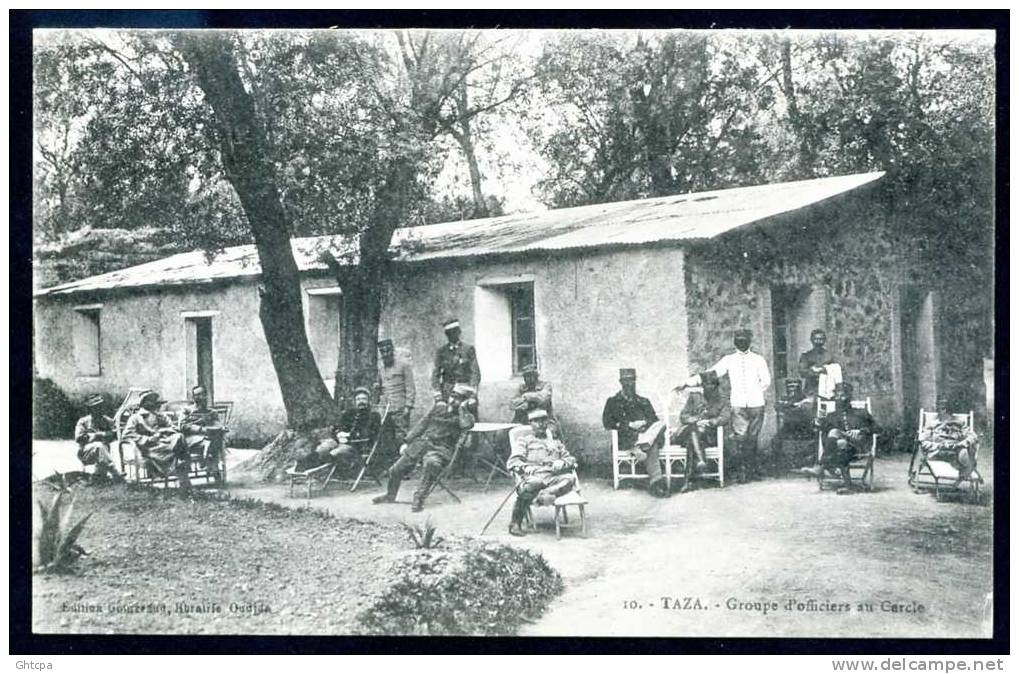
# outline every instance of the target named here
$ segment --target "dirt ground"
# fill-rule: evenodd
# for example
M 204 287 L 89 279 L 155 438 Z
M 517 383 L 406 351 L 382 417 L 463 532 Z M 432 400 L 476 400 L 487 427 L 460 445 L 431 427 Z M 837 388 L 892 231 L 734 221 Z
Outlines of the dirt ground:
M 79 541 L 89 555 L 80 559 L 74 574 L 38 574 L 33 577 L 33 630 L 38 633 L 339 634 L 357 631 L 357 615 L 388 587 L 386 572 L 394 560 L 408 552 L 407 537 L 400 528 L 337 520 L 290 508 L 268 508 L 258 501 L 248 506 L 167 497 L 147 491 L 129 491 L 117 486 L 76 487 L 75 519 L 94 511 Z M 40 485 L 34 489 L 36 498 L 51 501 L 55 492 Z M 166 535 L 169 520 L 175 520 L 174 535 Z
M 493 523 L 486 538 L 539 551 L 563 576 L 567 588 L 540 620 L 523 628 L 522 635 L 876 637 L 989 637 L 992 584 L 992 509 L 986 505 L 935 501 L 934 496 L 913 494 L 906 483 L 907 455 L 878 459 L 874 493 L 845 496 L 819 491 L 815 482 L 792 476 L 721 489 L 709 488 L 663 500 L 653 499 L 638 488 L 613 491 L 606 480 L 583 480 L 583 492 L 590 501 L 587 537 L 569 533 L 559 542 L 548 528 L 520 539 L 507 535 L 508 505 Z M 384 522 L 420 522 L 429 516 L 443 534 L 476 535 L 510 489 L 508 481 L 498 481 L 488 490 L 465 478 L 450 484 L 464 500 L 456 505 L 448 495 L 435 491 L 422 514 L 411 514 L 409 504 L 413 481 L 404 485 L 398 504 L 372 505 L 369 498 L 379 491 L 374 484 L 353 494 L 341 489 L 313 497 L 310 504 L 341 516 Z M 231 485 L 231 495 L 298 507 L 308 502 L 301 496 L 292 499 L 284 485 Z M 981 466 L 986 478 L 991 476 L 991 456 L 982 456 Z M 549 508 L 535 511 L 539 524 L 548 523 Z

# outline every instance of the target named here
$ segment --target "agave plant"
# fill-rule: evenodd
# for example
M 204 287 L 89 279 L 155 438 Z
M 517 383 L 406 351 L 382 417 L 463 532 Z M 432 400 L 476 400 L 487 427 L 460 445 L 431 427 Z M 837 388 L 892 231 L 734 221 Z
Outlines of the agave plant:
M 414 545 L 416 549 L 429 549 L 437 547 L 444 539 L 435 535 L 437 529 L 432 523 L 430 518 L 427 518 L 423 526 L 419 525 L 411 525 L 404 522 L 401 523 Z
M 48 507 L 43 500 L 39 500 L 41 523 L 37 536 L 38 564 L 36 570 L 42 572 L 68 572 L 80 556 L 87 554 L 77 541 L 83 530 L 85 525 L 94 513 L 90 513 L 72 525 L 72 519 L 75 495 L 69 490 L 60 490 Z M 64 505 L 67 494 L 71 494 L 70 500 L 65 509 Z

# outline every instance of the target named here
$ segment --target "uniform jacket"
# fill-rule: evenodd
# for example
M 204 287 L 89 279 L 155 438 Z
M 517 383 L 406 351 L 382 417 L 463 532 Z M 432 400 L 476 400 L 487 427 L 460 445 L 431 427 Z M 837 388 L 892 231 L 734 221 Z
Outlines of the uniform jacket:
M 574 469 L 577 461 L 567 452 L 563 443 L 552 438 L 549 433 L 542 437 L 535 434 L 532 429 L 515 436 L 511 453 L 506 465 L 509 471 L 523 473 L 525 466 L 535 466 L 535 473 L 554 474 L 551 466 L 554 461 L 561 459 L 564 463 L 564 467 L 558 473 L 568 472 Z
M 721 395 L 717 395 L 714 401 L 709 401 L 702 392 L 694 391 L 688 397 L 683 409 L 680 414 L 680 422 L 684 427 L 704 420 L 709 422 L 713 426 L 723 426 L 729 422 L 731 415 L 731 410 L 728 402 Z
M 737 350 L 723 357 L 711 369 L 720 377 L 728 375 L 730 384 L 730 403 L 731 407 L 748 408 L 763 407 L 765 403 L 764 393 L 771 384 L 771 376 L 766 361 L 761 355 L 751 351 L 741 352 Z
M 653 423 L 658 420 L 657 416 L 649 399 L 635 394 L 632 398 L 627 398 L 622 390 L 606 400 L 603 412 L 603 426 L 608 430 L 618 430 L 620 447 L 630 447 L 635 443 L 640 431 L 628 427 L 628 422 L 641 420 L 645 422 L 641 430 L 645 430 Z
M 461 341 L 455 344 L 445 344 L 438 349 L 435 356 L 431 382 L 433 390 L 448 395 L 449 390 L 457 383 L 468 384 L 476 389 L 481 379 L 481 375 L 474 346 Z
M 837 404 L 835 411 L 831 412 L 820 420 L 820 429 L 825 433 L 835 430 L 847 431 L 854 430 L 863 431 L 865 435 L 871 435 L 876 432 L 877 426 L 870 413 L 863 409 Z
M 151 412 L 140 408 L 131 415 L 126 424 L 123 436 L 124 440 L 134 442 L 140 447 L 146 447 L 150 445 L 160 429 L 174 429 L 168 416 L 160 412 Z
M 798 367 L 800 377 L 804 380 L 803 393 L 807 396 L 817 395 L 819 374 L 811 371 L 812 367 L 825 365 L 836 361 L 835 357 L 827 350 L 823 347 L 819 349 L 814 348 L 801 354 L 799 358 Z
M 391 412 L 398 412 L 415 405 L 416 391 L 412 368 L 406 360 L 396 357 L 393 366 L 388 367 L 379 359 L 377 385 L 380 391 L 380 404 L 389 404 Z
M 377 438 L 381 422 L 380 415 L 370 409 L 362 410 L 353 408 L 344 410 L 334 431 L 348 433 L 350 441 L 363 440 L 373 441 Z
M 74 433 L 75 441 L 81 446 L 93 441 L 97 441 L 108 442 L 114 439 L 114 423 L 112 419 L 103 415 L 86 415 L 77 421 Z M 100 438 L 98 434 L 103 434 Z
M 218 426 L 219 422 L 219 417 L 216 411 L 207 407 L 199 409 L 196 405 L 192 404 L 186 409 L 185 414 L 181 423 L 181 429 L 186 434 L 193 435 L 204 434 L 206 428 Z
M 451 458 L 461 434 L 473 427 L 476 417 L 467 405 L 461 405 L 455 410 L 450 411 L 445 403 L 437 402 L 430 411 L 415 424 L 408 433 L 405 441 L 408 445 L 408 453 L 416 458 L 428 451 L 437 451 L 445 455 L 447 460 Z
M 552 386 L 550 382 L 538 380 L 532 388 L 524 381 L 518 388 L 517 395 L 511 399 L 510 406 L 514 413 L 513 422 L 518 423 L 527 423 L 527 413 L 534 409 L 545 409 L 551 418 L 553 416 L 552 401 Z

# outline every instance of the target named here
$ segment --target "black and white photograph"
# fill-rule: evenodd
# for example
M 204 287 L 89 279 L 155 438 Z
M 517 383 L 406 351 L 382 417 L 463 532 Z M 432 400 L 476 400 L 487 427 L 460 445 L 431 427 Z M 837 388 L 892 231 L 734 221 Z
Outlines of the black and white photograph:
M 41 635 L 181 635 L 220 635 L 870 639 L 991 640 L 995 594 L 996 498 L 1009 496 L 995 457 L 996 305 L 996 32 L 992 29 L 888 29 L 389 27 L 219 29 L 59 27 L 32 30 L 31 146 L 31 633 Z

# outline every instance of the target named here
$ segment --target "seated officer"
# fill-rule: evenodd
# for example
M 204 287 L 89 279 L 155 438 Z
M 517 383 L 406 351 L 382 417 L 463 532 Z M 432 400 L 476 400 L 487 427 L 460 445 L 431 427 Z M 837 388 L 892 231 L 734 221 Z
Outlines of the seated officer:
M 506 468 L 518 477 L 517 496 L 511 518 L 509 533 L 516 536 L 523 536 L 522 522 L 529 506 L 536 498 L 541 505 L 551 504 L 555 498 L 568 492 L 576 486 L 573 472 L 577 462 L 567 451 L 563 443 L 553 438 L 548 426 L 548 414 L 543 408 L 530 411 L 528 417 L 531 427 L 530 432 L 516 436 Z
M 218 412 L 208 407 L 208 395 L 206 389 L 201 386 L 195 386 L 192 390 L 192 396 L 193 404 L 186 409 L 184 417 L 181 423 L 181 433 L 190 452 L 202 456 L 206 470 L 213 471 L 218 470 L 220 454 L 222 453 L 223 433 L 224 429 L 220 426 Z
M 632 450 L 637 459 L 644 462 L 646 471 L 649 477 L 649 492 L 660 497 L 669 496 L 665 477 L 662 473 L 659 460 L 659 451 L 664 442 L 665 422 L 659 421 L 650 401 L 636 393 L 636 373 L 634 368 L 622 368 L 619 372 L 621 390 L 607 400 L 603 412 L 603 426 L 608 430 L 617 430 L 620 450 Z
M 190 489 L 189 471 L 190 457 L 187 445 L 183 437 L 166 414 L 159 410 L 164 402 L 157 392 L 148 390 L 141 394 L 138 410 L 130 416 L 125 426 L 122 440 L 135 446 L 151 477 L 168 477 L 175 474 L 181 487 Z
M 420 459 L 422 465 L 422 480 L 413 497 L 412 512 L 422 511 L 424 501 L 442 472 L 452 459 L 461 436 L 473 426 L 476 420 L 476 401 L 474 388 L 462 383 L 452 385 L 447 401 L 438 401 L 429 412 L 417 422 L 407 435 L 406 441 L 400 448 L 400 458 L 388 469 L 387 493 L 373 498 L 375 504 L 395 502 L 402 480 L 411 472 Z
M 707 371 L 686 381 L 685 387 L 701 387 L 701 391 L 692 391 L 689 396 L 680 415 L 680 426 L 672 440 L 687 448 L 685 479 L 681 492 L 685 493 L 692 488 L 692 478 L 707 465 L 702 447 L 715 445 L 716 429 L 729 423 L 730 419 L 730 409 L 728 401 L 721 396 L 718 376 L 712 371 Z
M 77 421 L 74 433 L 75 440 L 78 445 L 77 457 L 84 466 L 96 465 L 96 475 L 100 477 L 108 476 L 117 481 L 123 480 L 122 476 L 114 467 L 109 443 L 116 438 L 113 420 L 101 413 L 104 402 L 102 395 L 93 395 L 85 402 L 89 413 Z
M 354 389 L 354 407 L 343 411 L 338 422 L 333 429 L 334 439 L 327 439 L 320 441 L 316 448 L 299 463 L 304 466 L 310 467 L 332 461 L 345 468 L 359 463 L 361 453 L 368 450 L 379 434 L 381 423 L 380 415 L 371 409 L 371 391 L 365 387 L 358 387 Z
M 552 405 L 552 387 L 551 383 L 540 379 L 539 372 L 535 364 L 530 364 L 523 367 L 521 371 L 523 381 L 518 388 L 517 395 L 510 400 L 510 406 L 514 413 L 513 422 L 519 424 L 528 423 L 528 412 L 537 409 L 542 409 L 546 411 L 550 427 L 554 425 Z
M 838 494 L 852 494 L 852 486 L 849 468 L 849 463 L 859 455 L 869 450 L 871 439 L 877 429 L 875 421 L 867 410 L 856 408 L 851 405 L 853 390 L 849 383 L 843 382 L 835 386 L 835 410 L 816 422 L 822 434 L 822 455 L 820 463 L 811 468 L 804 468 L 801 472 L 821 478 L 826 470 L 831 474 L 841 473 L 844 486 L 838 489 Z

